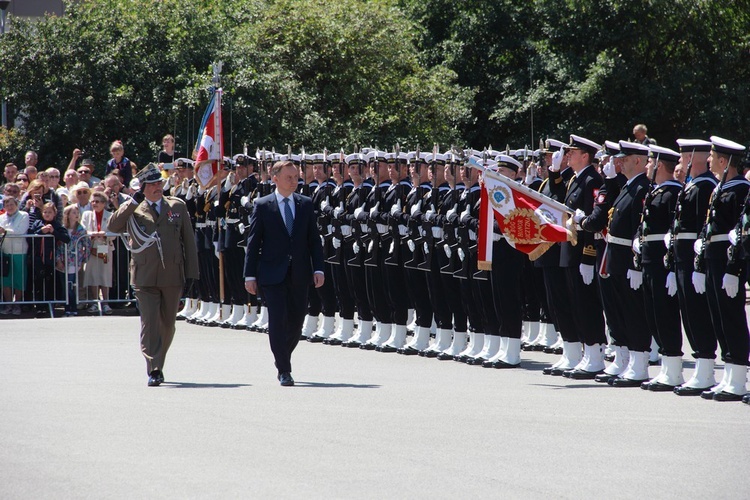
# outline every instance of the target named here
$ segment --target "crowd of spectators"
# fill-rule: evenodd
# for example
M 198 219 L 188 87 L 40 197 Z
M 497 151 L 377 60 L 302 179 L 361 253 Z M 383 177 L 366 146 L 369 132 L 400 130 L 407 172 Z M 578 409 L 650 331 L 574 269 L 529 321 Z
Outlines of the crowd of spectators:
M 107 234 L 107 222 L 112 212 L 131 195 L 130 180 L 135 177 L 137 165 L 126 157 L 123 145 L 119 140 L 110 145 L 111 158 L 103 168 L 103 179 L 94 176 L 96 165 L 91 159 L 84 158 L 81 149 L 75 149 L 67 169 L 62 172 L 56 167 L 42 169 L 37 166 L 38 157 L 35 151 L 28 151 L 24 158 L 25 164 L 22 169 L 13 163 L 6 163 L 3 172 L 0 206 L 0 236 L 3 259 L 0 263 L 0 282 L 2 286 L 1 316 L 17 316 L 21 314 L 20 302 L 37 302 L 37 317 L 50 314 L 47 302 L 63 298 L 67 287 L 69 300 L 65 308 L 65 316 L 77 315 L 80 307 L 76 300 L 78 296 L 85 295 L 89 305 L 87 311 L 92 313 L 100 311 L 95 301 L 100 301 L 103 314 L 111 314 L 112 310 L 107 302 L 113 279 L 113 236 Z M 43 235 L 47 237 L 36 238 L 31 235 Z

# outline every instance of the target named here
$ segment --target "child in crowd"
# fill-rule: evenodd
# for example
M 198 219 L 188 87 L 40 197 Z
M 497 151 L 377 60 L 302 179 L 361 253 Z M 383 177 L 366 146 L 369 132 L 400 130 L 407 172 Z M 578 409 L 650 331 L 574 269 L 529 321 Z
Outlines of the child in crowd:
M 37 303 L 37 316 L 45 316 L 49 314 L 49 305 L 44 303 L 54 301 L 57 297 L 56 291 L 62 290 L 61 283 L 55 271 L 56 253 L 56 246 L 61 243 L 65 244 L 69 242 L 70 238 L 67 231 L 57 220 L 57 205 L 52 202 L 46 202 L 43 206 L 41 212 L 41 218 L 36 220 L 29 229 L 29 234 L 44 236 L 53 236 L 53 238 L 45 237 L 33 238 L 31 248 L 31 262 L 34 286 L 34 299 Z
M 77 296 L 76 279 L 79 272 L 90 255 L 91 241 L 86 231 L 80 222 L 80 211 L 77 205 L 68 205 L 63 212 L 63 225 L 69 234 L 70 242 L 67 246 L 67 260 L 64 244 L 58 244 L 56 252 L 56 266 L 57 270 L 66 274 L 68 290 L 68 302 L 65 309 L 65 317 L 77 316 Z

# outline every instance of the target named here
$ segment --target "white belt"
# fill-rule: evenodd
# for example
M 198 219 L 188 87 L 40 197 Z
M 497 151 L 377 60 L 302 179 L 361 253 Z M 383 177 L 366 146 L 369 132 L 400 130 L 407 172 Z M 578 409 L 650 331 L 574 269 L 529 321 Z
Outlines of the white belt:
M 205 227 L 214 227 L 216 226 L 216 222 L 215 221 L 205 222 Z
M 199 228 L 204 228 L 206 227 L 206 223 L 196 223 L 196 228 L 201 229 Z
M 678 233 L 675 237 L 676 240 L 696 240 L 698 236 L 697 233 Z
M 667 234 L 651 234 L 653 235 L 648 235 L 642 238 L 644 242 L 649 242 L 658 241 L 663 242 L 666 235 Z
M 377 229 L 380 234 L 386 234 L 388 231 L 388 226 L 383 224 L 376 224 Z
M 438 227 L 432 227 L 432 232 L 433 238 L 438 239 L 442 239 L 443 237 L 443 229 Z
M 616 237 L 610 234 L 608 234 L 606 238 L 607 243 L 611 243 L 624 246 L 628 246 L 628 247 L 632 246 L 632 240 L 625 238 Z
M 472 241 L 476 241 L 477 240 L 477 236 L 476 232 L 472 230 L 468 230 L 469 239 Z
M 230 224 L 235 224 L 240 222 L 240 219 L 233 219 L 227 218 L 226 220 L 225 218 L 225 223 Z
M 729 235 L 727 234 L 717 234 L 719 235 L 714 235 L 710 237 L 709 243 L 711 243 L 729 241 Z
M 596 232 L 598 233 L 594 233 L 594 239 L 597 240 L 601 240 L 605 238 L 604 234 L 600 232 Z

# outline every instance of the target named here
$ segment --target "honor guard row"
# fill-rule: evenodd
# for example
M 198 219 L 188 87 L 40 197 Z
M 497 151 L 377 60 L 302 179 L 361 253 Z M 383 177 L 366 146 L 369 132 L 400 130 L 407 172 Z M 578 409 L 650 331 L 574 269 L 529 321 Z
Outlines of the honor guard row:
M 599 143 L 573 134 L 567 143 L 548 138 L 537 150 L 524 149 L 411 152 L 364 149 L 358 153 L 280 154 L 265 151 L 226 159 L 220 182 L 205 191 L 187 174 L 166 187 L 187 203 L 194 223 L 202 279 L 188 293 L 180 318 L 203 325 L 266 331 L 268 315 L 262 297 L 248 296 L 242 285 L 242 267 L 247 226 L 256 199 L 274 191 L 268 171 L 276 161 L 292 161 L 301 171 L 297 191 L 312 199 L 325 255 L 325 285 L 309 290 L 309 305 L 300 336 L 310 342 L 449 360 L 496 368 L 519 368 L 522 350 L 556 353 L 561 357 L 542 372 L 548 375 L 600 382 L 616 387 L 632 387 L 721 400 L 740 400 L 745 394 L 749 339 L 744 308 L 749 217 L 747 193 L 750 183 L 742 176 L 746 148 L 716 136 L 709 141 L 680 138 L 677 150 L 623 141 Z M 494 221 L 491 271 L 476 267 L 482 173 L 466 163 L 473 156 L 476 162 L 567 206 L 578 231 L 577 242 L 555 243 L 534 262 L 513 247 Z M 697 365 L 690 380 L 683 380 L 682 331 L 684 326 Z M 717 344 L 725 365 L 719 385 L 714 377 Z M 650 379 L 648 368 L 662 355 L 659 375 Z

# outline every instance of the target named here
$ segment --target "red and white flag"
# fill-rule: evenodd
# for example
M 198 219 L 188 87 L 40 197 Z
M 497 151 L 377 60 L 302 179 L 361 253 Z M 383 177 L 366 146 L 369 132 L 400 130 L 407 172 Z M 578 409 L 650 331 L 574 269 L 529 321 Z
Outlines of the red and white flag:
M 566 206 L 539 193 L 499 173 L 485 169 L 475 161 L 470 161 L 470 166 L 482 169 L 484 186 L 481 194 L 478 242 L 478 269 L 491 270 L 493 235 L 493 217 L 497 222 L 500 232 L 511 246 L 529 255 L 530 260 L 534 260 L 543 254 L 554 242 L 576 241 L 576 233 L 572 220 L 572 213 Z
M 215 177 L 224 155 L 221 104 L 221 97 L 223 92 L 221 88 L 215 88 L 207 108 L 203 116 L 195 149 L 195 176 L 200 184 L 207 188 Z

